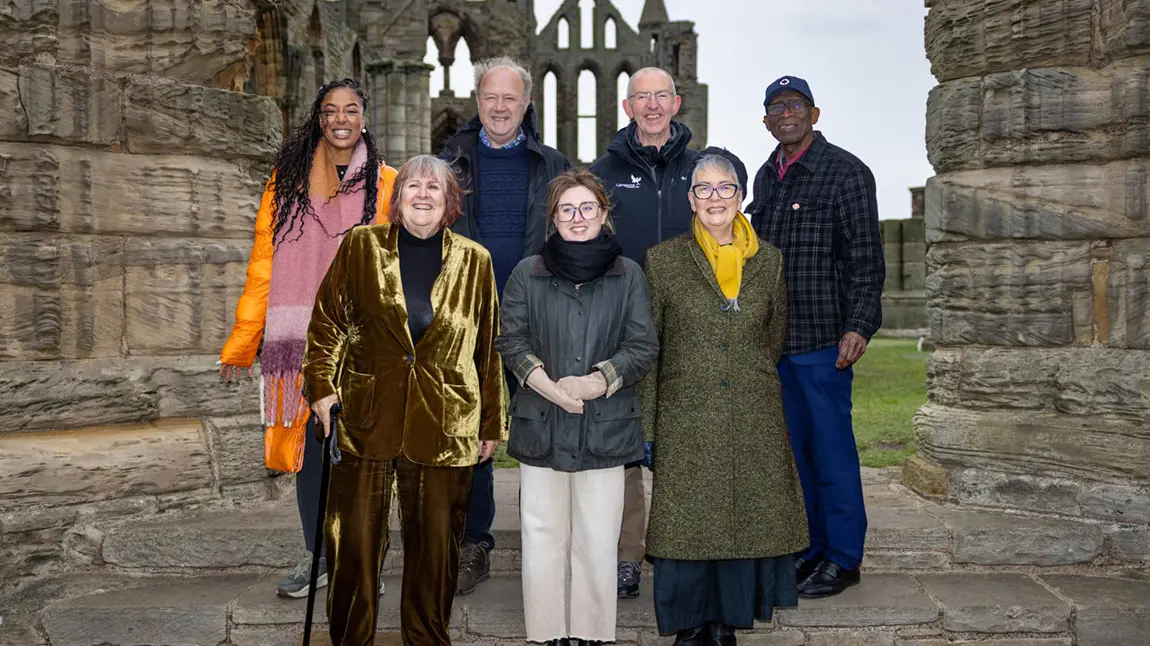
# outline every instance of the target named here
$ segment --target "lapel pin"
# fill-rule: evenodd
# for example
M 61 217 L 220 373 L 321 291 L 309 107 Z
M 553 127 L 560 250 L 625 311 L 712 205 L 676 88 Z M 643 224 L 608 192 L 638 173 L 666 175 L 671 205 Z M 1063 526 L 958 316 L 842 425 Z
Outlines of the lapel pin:
M 801 209 L 800 208 L 800 204 L 798 203 L 793 203 L 792 205 L 792 209 L 795 210 Z

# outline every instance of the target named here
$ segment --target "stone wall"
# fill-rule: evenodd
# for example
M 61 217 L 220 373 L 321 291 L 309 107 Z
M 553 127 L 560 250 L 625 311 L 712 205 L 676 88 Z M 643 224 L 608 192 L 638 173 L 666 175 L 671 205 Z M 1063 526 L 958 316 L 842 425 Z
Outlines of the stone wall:
M 879 334 L 885 336 L 918 336 L 925 333 L 928 326 L 926 314 L 925 276 L 926 234 L 925 229 L 923 187 L 910 188 L 912 205 L 911 218 L 880 221 L 886 267 L 886 277 L 883 289 L 883 324 Z
M 938 345 L 928 367 L 929 402 L 917 414 L 916 427 L 922 459 L 912 462 L 906 475 L 921 488 L 966 503 L 1030 509 L 1130 523 L 1150 523 L 1150 220 L 1147 212 L 1150 190 L 1150 2 L 1110 0 L 929 0 L 924 39 L 938 85 L 927 99 L 928 156 L 938 175 L 928 182 L 926 194 L 928 310 L 932 337 Z
M 16 0 L 0 11 L 0 421 L 0 579 L 7 583 L 58 567 L 74 543 L 73 526 L 99 517 L 154 512 L 220 497 L 261 498 L 275 491 L 265 473 L 255 384 L 219 384 L 214 363 L 233 322 L 235 305 L 242 288 L 259 198 L 282 137 L 283 118 L 307 108 L 321 77 L 350 74 L 356 40 L 333 5 L 295 0 L 273 4 L 243 0 L 159 0 L 151 2 Z

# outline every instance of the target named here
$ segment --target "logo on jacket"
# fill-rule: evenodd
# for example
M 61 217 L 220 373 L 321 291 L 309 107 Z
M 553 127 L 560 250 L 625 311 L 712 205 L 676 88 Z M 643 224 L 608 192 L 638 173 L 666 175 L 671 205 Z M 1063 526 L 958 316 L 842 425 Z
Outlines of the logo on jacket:
M 634 175 L 630 175 L 631 184 L 621 183 L 617 183 L 616 187 L 620 188 L 637 189 L 641 187 L 640 185 L 642 178 Z

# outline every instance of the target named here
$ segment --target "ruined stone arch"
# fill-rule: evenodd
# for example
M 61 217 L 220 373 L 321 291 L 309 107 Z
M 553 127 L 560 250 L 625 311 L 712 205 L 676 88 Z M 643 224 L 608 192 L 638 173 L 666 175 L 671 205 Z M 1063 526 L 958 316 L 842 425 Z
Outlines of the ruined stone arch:
M 308 22 L 308 47 L 313 67 L 314 79 L 316 88 L 326 82 L 326 69 L 324 49 L 324 38 L 323 27 L 318 5 L 314 5 Z
M 461 38 L 468 46 L 470 62 L 474 63 L 482 58 L 483 40 L 478 25 L 467 15 L 444 9 L 430 16 L 428 23 L 429 35 L 437 47 L 437 58 L 444 71 L 444 86 L 446 90 L 451 87 L 450 68 L 454 62 L 458 44 Z

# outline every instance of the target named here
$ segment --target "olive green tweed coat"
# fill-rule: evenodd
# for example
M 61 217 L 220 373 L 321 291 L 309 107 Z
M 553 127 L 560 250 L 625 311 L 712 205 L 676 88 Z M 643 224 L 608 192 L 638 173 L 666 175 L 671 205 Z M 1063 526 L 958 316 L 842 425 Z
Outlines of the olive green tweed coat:
M 690 232 L 657 245 L 648 252 L 645 268 L 650 286 L 653 320 L 660 339 L 660 357 L 639 388 L 646 440 L 654 440 L 653 490 L 646 551 L 653 557 L 694 560 L 772 557 L 797 552 L 808 546 L 808 529 L 801 487 L 785 425 L 777 365 L 787 329 L 787 300 L 781 252 L 761 239 L 759 252 L 745 263 L 737 310 L 727 304 L 708 261 Z

